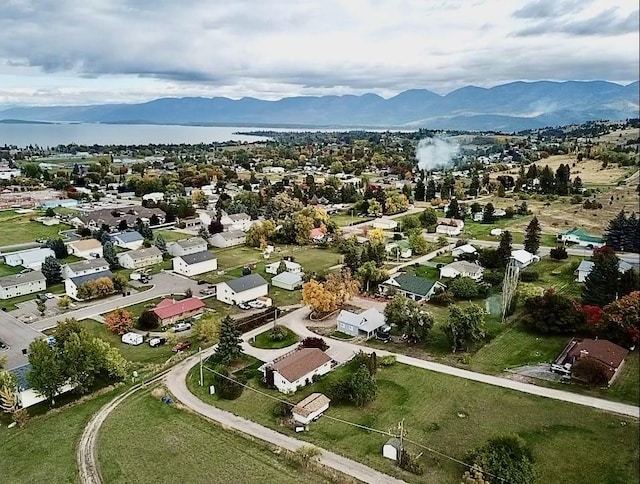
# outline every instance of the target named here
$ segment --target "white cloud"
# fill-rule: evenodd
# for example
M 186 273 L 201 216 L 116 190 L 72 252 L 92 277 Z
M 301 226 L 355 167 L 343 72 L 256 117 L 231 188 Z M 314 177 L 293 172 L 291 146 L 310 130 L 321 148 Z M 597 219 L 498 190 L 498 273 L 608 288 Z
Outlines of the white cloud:
M 142 100 L 162 96 L 188 95 L 277 98 L 282 96 L 374 92 L 387 96 L 408 88 L 429 88 L 441 93 L 469 84 L 488 86 L 519 79 L 606 79 L 625 82 L 638 78 L 638 31 L 629 28 L 637 7 L 625 0 L 539 0 L 535 2 L 492 0 L 470 3 L 465 1 L 377 0 L 328 0 L 312 3 L 293 0 L 175 1 L 163 0 L 4 0 L 0 17 L 0 104 L 22 103 L 45 104 Z

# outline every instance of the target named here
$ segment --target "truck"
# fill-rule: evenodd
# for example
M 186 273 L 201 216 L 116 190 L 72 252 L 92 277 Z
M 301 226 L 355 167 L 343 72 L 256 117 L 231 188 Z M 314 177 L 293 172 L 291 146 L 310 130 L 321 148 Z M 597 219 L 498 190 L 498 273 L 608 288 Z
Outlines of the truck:
M 142 335 L 136 333 L 130 332 L 123 334 L 121 338 L 122 343 L 129 344 L 135 346 L 142 344 L 144 339 Z
M 143 275 L 137 272 L 132 272 L 130 275 L 130 279 L 133 280 L 140 280 L 142 276 Z

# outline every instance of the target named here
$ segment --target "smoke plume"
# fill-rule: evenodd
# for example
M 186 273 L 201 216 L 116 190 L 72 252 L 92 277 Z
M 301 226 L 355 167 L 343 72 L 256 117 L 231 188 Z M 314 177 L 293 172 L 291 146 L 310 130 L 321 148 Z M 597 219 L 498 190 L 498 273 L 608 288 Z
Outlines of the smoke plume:
M 456 140 L 449 138 L 435 137 L 425 138 L 419 141 L 416 151 L 416 156 L 419 168 L 423 170 L 428 171 L 440 168 L 444 168 L 452 165 L 454 157 L 460 153 L 460 146 Z

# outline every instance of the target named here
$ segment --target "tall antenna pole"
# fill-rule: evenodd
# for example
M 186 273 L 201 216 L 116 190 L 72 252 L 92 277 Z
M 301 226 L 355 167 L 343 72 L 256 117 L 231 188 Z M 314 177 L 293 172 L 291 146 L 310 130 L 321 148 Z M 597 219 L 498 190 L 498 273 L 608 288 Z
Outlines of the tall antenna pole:
M 508 315 L 509 309 L 517 288 L 520 270 L 514 258 L 510 258 L 506 268 L 505 275 L 503 282 L 502 303 L 502 318 L 501 322 L 504 324 Z

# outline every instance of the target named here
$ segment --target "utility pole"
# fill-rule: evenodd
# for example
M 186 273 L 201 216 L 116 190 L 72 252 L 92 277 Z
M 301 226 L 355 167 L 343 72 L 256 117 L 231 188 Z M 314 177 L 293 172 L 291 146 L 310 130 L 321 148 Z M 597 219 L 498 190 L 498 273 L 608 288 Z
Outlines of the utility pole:
M 400 459 L 402 458 L 403 444 L 403 439 L 405 434 L 404 427 L 404 417 L 400 422 L 398 426 L 399 430 L 400 448 Z
M 200 364 L 200 386 L 203 386 L 204 382 L 203 381 L 203 367 L 202 356 L 201 347 L 198 348 L 198 349 Z

